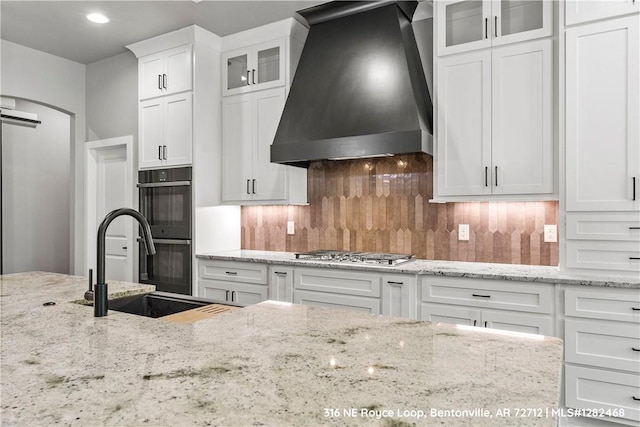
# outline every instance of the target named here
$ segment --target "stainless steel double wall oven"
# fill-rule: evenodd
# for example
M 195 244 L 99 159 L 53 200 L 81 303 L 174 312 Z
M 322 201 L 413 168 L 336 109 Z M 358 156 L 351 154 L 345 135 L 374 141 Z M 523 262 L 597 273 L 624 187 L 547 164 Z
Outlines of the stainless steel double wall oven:
M 192 261 L 192 167 L 139 171 L 139 199 L 140 211 L 149 222 L 157 254 L 152 256 L 146 255 L 142 242 L 140 242 L 139 260 L 139 282 L 155 285 L 158 291 L 170 292 L 191 295 Z

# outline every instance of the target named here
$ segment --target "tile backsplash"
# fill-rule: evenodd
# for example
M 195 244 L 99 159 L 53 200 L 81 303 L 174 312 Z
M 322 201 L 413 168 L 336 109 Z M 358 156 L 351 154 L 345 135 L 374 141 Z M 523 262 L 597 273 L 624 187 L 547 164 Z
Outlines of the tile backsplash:
M 382 158 L 354 160 L 313 162 L 308 171 L 308 206 L 258 206 L 242 207 L 241 228 L 241 244 L 244 249 L 298 252 L 322 249 L 409 253 L 426 259 L 558 266 L 559 252 L 558 243 L 544 243 L 543 238 L 544 224 L 558 224 L 558 202 L 495 202 L 429 203 L 433 186 L 433 165 L 431 156 L 421 154 Z M 469 241 L 458 241 L 458 224 L 469 224 Z M 295 221 L 295 235 L 287 235 L 287 221 Z

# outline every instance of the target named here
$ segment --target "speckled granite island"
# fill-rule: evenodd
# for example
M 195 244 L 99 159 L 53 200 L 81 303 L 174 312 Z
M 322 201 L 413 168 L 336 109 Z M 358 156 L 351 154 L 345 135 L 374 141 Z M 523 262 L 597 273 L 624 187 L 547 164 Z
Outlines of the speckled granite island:
M 445 425 L 450 426 L 511 425 L 556 425 L 553 409 L 557 407 L 562 359 L 562 342 L 557 338 L 502 333 L 300 305 L 266 302 L 190 324 L 178 324 L 111 311 L 107 317 L 94 319 L 92 308 L 73 302 L 82 298 L 86 282 L 84 278 L 48 273 L 29 273 L 1 276 L 1 421 L 3 426 L 24 425 L 212 425 L 235 426 L 262 425 L 282 426 L 309 425 Z M 142 284 L 110 284 L 110 293 L 122 295 L 149 291 Z

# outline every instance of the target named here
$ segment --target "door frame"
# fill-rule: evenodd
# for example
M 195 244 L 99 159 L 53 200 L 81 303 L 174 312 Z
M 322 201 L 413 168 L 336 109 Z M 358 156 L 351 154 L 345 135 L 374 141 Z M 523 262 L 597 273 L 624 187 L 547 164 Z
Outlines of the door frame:
M 125 180 L 127 184 L 125 198 L 128 202 L 126 207 L 137 209 L 138 201 L 137 194 L 134 190 L 136 170 L 133 146 L 133 135 L 85 142 L 85 260 L 86 269 L 96 268 L 95 264 L 97 253 L 97 238 L 96 231 L 99 225 L 96 217 L 97 203 L 97 188 L 98 156 L 100 152 L 116 148 L 124 148 L 126 157 L 126 173 Z M 134 222 L 127 246 L 134 249 L 128 253 L 132 268 L 132 281 L 137 281 L 138 267 L 135 261 L 137 253 L 137 245 L 134 243 L 138 224 Z

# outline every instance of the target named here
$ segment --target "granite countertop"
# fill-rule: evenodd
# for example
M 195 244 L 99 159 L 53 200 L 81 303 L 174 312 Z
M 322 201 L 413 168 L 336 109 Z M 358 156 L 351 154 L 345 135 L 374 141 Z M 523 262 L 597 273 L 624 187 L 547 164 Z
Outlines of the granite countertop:
M 215 425 L 236 426 L 259 425 L 363 425 L 367 426 L 442 425 L 454 426 L 509 425 L 555 426 L 552 409 L 557 408 L 562 360 L 562 342 L 557 338 L 502 333 L 480 328 L 466 328 L 316 307 L 266 302 L 190 324 L 179 324 L 110 311 L 107 317 L 95 318 L 91 308 L 74 302 L 84 294 L 86 279 L 50 273 L 27 273 L 0 276 L 1 347 L 1 425 L 26 425 Z M 143 292 L 141 284 L 110 284 L 111 295 Z
M 553 283 L 558 284 L 615 287 L 640 289 L 640 278 L 623 278 L 590 276 L 559 271 L 559 267 L 467 262 L 445 261 L 416 259 L 393 267 L 372 265 L 365 265 L 296 259 L 293 252 L 283 252 L 247 250 L 234 250 L 222 252 L 197 254 L 196 258 L 235 261 L 247 261 L 271 264 L 345 269 L 391 273 L 398 273 L 488 279 Z

